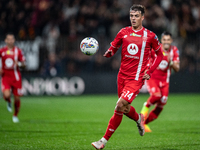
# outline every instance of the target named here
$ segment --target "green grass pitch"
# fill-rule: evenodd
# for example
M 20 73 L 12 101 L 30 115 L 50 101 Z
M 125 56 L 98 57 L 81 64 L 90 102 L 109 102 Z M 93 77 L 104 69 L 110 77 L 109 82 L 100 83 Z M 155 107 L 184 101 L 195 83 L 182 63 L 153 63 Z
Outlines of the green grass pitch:
M 21 110 L 19 115 L 20 123 L 16 124 L 12 123 L 12 114 L 7 111 L 5 102 L 2 98 L 0 101 L 0 150 L 89 150 L 95 149 L 91 146 L 91 142 L 99 140 L 104 135 L 109 119 L 113 115 L 114 109 L 117 99 L 117 94 L 112 95 L 94 95 L 72 96 L 66 96 L 58 97 L 54 96 L 34 97 L 22 97 L 21 106 Z M 178 150 L 182 149 L 187 150 L 200 150 L 200 94 L 170 94 L 167 104 L 158 119 L 149 124 L 153 132 L 151 133 L 146 133 L 142 138 L 139 134 L 135 122 L 124 116 L 121 124 L 106 145 L 105 150 Z M 136 109 L 139 113 L 143 104 L 148 97 L 148 94 L 139 94 L 132 104 Z

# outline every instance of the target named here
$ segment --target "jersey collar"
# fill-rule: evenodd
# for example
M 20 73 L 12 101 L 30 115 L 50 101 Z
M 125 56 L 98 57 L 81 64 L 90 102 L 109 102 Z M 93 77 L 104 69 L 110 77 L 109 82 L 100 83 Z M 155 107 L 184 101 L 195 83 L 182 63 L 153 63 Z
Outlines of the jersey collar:
M 134 32 L 138 32 L 142 30 L 143 30 L 144 27 L 143 27 L 139 30 L 135 30 L 131 27 Z
M 14 51 L 15 46 L 11 49 L 9 49 L 6 45 L 6 49 L 9 50 Z

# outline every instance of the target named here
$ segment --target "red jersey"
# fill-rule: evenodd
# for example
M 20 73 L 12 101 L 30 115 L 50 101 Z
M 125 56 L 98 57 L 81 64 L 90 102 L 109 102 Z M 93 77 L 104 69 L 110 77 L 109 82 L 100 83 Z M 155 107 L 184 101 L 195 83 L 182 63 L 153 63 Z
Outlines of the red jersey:
M 15 63 L 17 60 L 17 62 L 20 61 L 20 62 L 25 61 L 25 57 L 23 55 L 22 50 L 15 46 L 12 50 L 9 50 L 6 45 L 5 47 L 1 48 L 0 51 L 0 56 L 2 59 L 2 68 L 3 72 L 2 77 L 4 77 L 15 78 L 18 82 L 21 78 L 21 75 L 18 67 Z
M 118 76 L 122 78 L 127 79 L 142 80 L 142 78 L 146 69 L 147 69 L 147 65 L 150 57 L 150 52 L 153 48 L 156 52 L 160 47 L 160 44 L 158 39 L 156 35 L 151 31 L 147 30 L 146 28 L 142 27 L 142 29 L 137 31 L 133 30 L 131 26 L 130 27 L 126 27 L 120 30 L 114 40 L 111 44 L 112 47 L 118 49 L 122 44 L 121 59 L 121 64 Z
M 169 82 L 169 78 L 171 74 L 170 61 L 178 61 L 179 63 L 179 51 L 176 46 L 171 46 L 169 50 L 170 51 L 165 51 L 164 48 L 163 50 L 161 45 L 161 50 L 163 54 L 163 59 L 159 65 L 156 69 L 152 74 L 152 77 L 150 78 L 154 79 L 161 80 L 159 81 Z M 152 52 L 152 58 L 153 60 L 156 56 L 154 52 Z

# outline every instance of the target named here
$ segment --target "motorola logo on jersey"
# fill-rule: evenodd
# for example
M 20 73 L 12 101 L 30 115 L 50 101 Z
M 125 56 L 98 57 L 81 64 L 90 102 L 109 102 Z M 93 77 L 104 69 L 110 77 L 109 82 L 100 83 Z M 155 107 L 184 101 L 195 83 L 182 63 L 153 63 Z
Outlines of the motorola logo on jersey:
M 162 60 L 160 64 L 159 63 L 159 68 L 162 70 L 166 69 L 168 65 L 168 62 L 166 60 Z
M 127 48 L 128 53 L 132 55 L 134 55 L 138 53 L 138 46 L 137 45 L 132 43 L 133 44 L 129 44 Z
M 8 68 L 12 67 L 14 62 L 13 61 L 11 58 L 7 58 L 5 61 L 5 64 L 7 68 Z

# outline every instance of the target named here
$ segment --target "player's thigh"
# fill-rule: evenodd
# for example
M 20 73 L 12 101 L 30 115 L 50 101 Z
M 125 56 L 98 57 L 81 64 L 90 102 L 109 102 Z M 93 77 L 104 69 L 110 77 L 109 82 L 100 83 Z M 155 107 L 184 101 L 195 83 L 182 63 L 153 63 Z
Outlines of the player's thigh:
M 10 80 L 9 78 L 4 78 L 4 76 L 1 80 L 1 89 L 4 96 L 4 97 L 8 98 L 6 97 L 10 97 L 11 93 L 10 91 L 11 87 Z
M 165 82 L 164 84 L 163 82 L 163 87 L 161 89 L 162 96 L 160 101 L 160 105 L 164 105 L 162 106 L 166 105 L 168 99 L 169 89 L 169 83 Z
M 128 102 L 130 105 L 132 102 L 138 94 L 140 89 L 141 89 L 144 83 L 144 81 L 127 80 L 126 80 L 124 86 L 123 90 L 122 91 L 121 98 L 122 98 Z
M 119 77 L 117 79 L 117 83 L 118 95 L 119 99 L 120 98 L 124 87 L 124 82 L 125 80 Z
M 147 80 L 146 83 L 148 91 L 150 94 L 151 95 L 157 96 L 161 96 L 161 90 L 159 86 L 159 81 L 158 80 L 150 79 L 151 80 Z
M 21 80 L 17 81 L 12 84 L 12 91 L 15 96 L 19 96 L 19 97 L 23 95 L 22 90 L 22 84 Z

